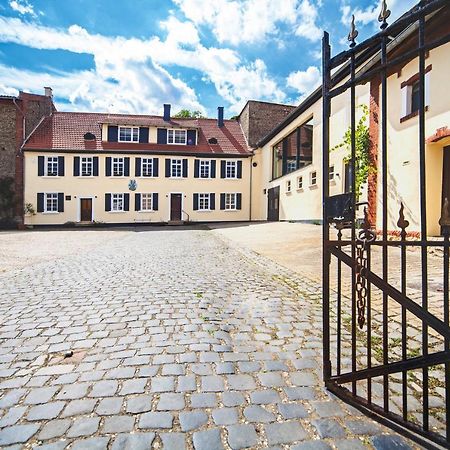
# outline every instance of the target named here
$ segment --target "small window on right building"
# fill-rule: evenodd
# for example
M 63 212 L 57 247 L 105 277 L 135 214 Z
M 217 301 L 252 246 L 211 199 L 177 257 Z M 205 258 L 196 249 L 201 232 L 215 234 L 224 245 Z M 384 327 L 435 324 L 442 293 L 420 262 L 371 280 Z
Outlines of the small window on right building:
M 317 184 L 317 173 L 318 172 L 314 171 L 310 173 L 310 186 L 316 186 Z
M 419 74 L 416 74 L 407 80 L 401 83 L 401 113 L 400 122 L 403 122 L 419 114 L 420 106 L 420 83 Z M 431 65 L 426 68 L 424 87 L 425 112 L 428 108 L 429 104 L 429 88 L 430 84 L 429 77 L 430 77 Z

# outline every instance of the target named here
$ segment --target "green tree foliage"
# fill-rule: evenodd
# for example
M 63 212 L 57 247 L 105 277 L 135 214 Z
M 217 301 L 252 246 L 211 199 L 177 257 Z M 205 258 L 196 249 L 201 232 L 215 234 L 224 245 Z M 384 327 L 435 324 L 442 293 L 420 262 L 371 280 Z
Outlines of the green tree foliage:
M 369 128 L 367 124 L 369 112 L 368 106 L 364 105 L 357 106 L 362 110 L 362 115 L 356 126 L 355 133 L 355 177 L 356 199 L 358 200 L 362 193 L 362 187 L 367 181 L 369 173 L 373 170 L 375 170 L 370 164 L 369 147 L 370 149 L 370 137 Z M 348 153 L 344 159 L 344 163 L 351 163 L 351 127 L 349 127 L 344 134 L 342 142 L 334 147 L 332 151 L 342 148 L 348 149 Z
M 204 118 L 204 117 L 201 112 L 197 110 L 193 111 L 191 111 L 187 109 L 183 109 L 177 113 L 172 117 L 177 118 Z

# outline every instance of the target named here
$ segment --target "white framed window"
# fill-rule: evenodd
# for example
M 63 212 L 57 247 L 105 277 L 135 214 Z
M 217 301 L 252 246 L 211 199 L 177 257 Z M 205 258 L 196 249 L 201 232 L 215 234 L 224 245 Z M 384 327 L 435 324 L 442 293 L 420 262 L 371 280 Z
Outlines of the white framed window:
M 235 193 L 226 193 L 225 196 L 225 210 L 236 210 L 237 208 L 237 194 Z
M 122 157 L 118 157 L 120 158 L 112 158 L 112 175 L 115 176 L 124 176 L 124 158 Z
M 44 212 L 49 213 L 58 212 L 58 194 L 56 193 L 46 193 L 45 195 L 44 208 Z
M 334 165 L 333 165 L 329 167 L 329 181 L 334 181 L 335 179 L 335 169 Z
M 286 182 L 286 192 L 289 193 L 291 192 L 291 182 L 292 181 L 288 180 Z
M 81 157 L 80 160 L 80 172 L 81 176 L 93 176 L 93 157 Z
M 302 190 L 303 188 L 303 176 L 299 176 L 298 178 L 297 176 L 297 188 L 298 190 Z
M 170 173 L 172 178 L 181 178 L 182 176 L 182 160 L 180 159 L 171 159 L 171 168 Z
M 401 84 L 401 116 L 400 118 L 401 122 L 418 115 L 420 107 L 420 92 L 419 75 L 417 74 Z M 426 68 L 424 88 L 425 103 L 425 107 L 428 108 L 430 103 L 429 95 L 430 89 L 430 82 L 431 66 Z
M 120 193 L 122 194 L 111 194 L 111 211 L 117 212 L 124 211 L 124 194 Z
M 202 193 L 198 194 L 198 210 L 201 211 L 205 211 L 210 210 L 210 194 L 208 193 Z
M 169 144 L 186 144 L 187 142 L 187 130 L 179 129 L 168 129 L 167 138 L 168 145 Z
M 310 173 L 310 186 L 316 186 L 317 184 L 317 173 L 318 172 L 314 171 Z
M 211 161 L 207 160 L 200 160 L 199 163 L 199 174 L 200 178 L 210 178 L 211 168 Z
M 49 156 L 47 157 L 46 158 L 45 171 L 45 175 L 48 176 L 58 176 L 58 157 Z
M 293 172 L 293 171 L 297 170 L 297 164 L 296 160 L 288 160 L 287 163 L 287 173 Z
M 142 158 L 141 163 L 141 176 L 152 177 L 153 175 L 153 158 Z
M 141 211 L 153 211 L 153 194 L 151 193 L 145 193 L 141 194 Z
M 124 127 L 120 126 L 119 128 L 119 132 L 118 141 L 121 142 L 139 142 L 139 127 Z
M 237 161 L 226 161 L 225 164 L 225 178 L 237 178 Z

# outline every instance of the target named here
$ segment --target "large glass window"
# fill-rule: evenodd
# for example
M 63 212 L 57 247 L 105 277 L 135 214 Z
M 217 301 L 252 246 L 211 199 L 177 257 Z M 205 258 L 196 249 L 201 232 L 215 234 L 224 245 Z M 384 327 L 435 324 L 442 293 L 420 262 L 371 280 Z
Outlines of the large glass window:
M 121 158 L 112 158 L 112 170 L 113 176 L 124 176 L 124 158 L 120 157 Z
M 58 157 L 47 157 L 46 162 L 46 175 L 49 176 L 58 176 Z
M 174 178 L 181 178 L 182 176 L 182 160 L 180 159 L 171 159 L 171 177 Z
M 142 158 L 141 163 L 141 170 L 142 176 L 147 177 L 152 177 L 153 175 L 153 158 Z
M 119 142 L 139 142 L 139 128 L 137 127 L 119 127 Z
M 177 129 L 169 129 L 168 131 L 167 140 L 168 144 L 186 144 L 187 140 L 187 130 Z
M 56 193 L 46 193 L 45 196 L 45 212 L 58 212 L 58 194 Z
M 299 127 L 272 148 L 273 170 L 273 179 L 280 177 L 312 163 L 313 143 L 313 128 L 312 119 Z
M 111 199 L 111 211 L 119 212 L 120 211 L 124 211 L 124 195 L 122 194 L 112 194 Z
M 209 178 L 210 176 L 210 161 L 208 160 L 200 160 L 199 165 L 199 172 L 200 178 Z
M 153 209 L 153 194 L 151 193 L 144 193 L 142 194 L 141 195 L 141 211 L 152 211 Z
M 93 158 L 91 157 L 81 157 L 80 161 L 81 169 L 81 176 L 92 176 L 93 174 Z
M 210 194 L 208 193 L 201 193 L 199 194 L 198 195 L 198 210 L 209 210 L 210 208 Z

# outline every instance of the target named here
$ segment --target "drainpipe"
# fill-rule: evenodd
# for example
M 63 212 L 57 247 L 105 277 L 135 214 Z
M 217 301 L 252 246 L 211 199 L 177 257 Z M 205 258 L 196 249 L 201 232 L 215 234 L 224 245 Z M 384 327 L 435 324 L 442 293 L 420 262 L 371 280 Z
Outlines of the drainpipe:
M 250 180 L 249 193 L 250 197 L 249 204 L 249 220 L 251 223 L 252 219 L 252 183 L 253 165 L 253 153 L 250 160 Z

